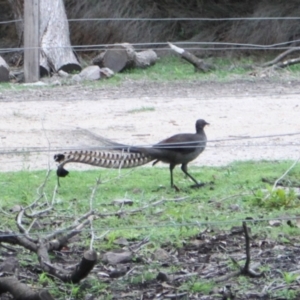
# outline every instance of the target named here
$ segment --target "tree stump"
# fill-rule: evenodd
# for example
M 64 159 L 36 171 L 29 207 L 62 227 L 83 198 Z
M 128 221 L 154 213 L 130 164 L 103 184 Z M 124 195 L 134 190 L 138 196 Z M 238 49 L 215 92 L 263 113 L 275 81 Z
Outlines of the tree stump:
M 81 71 L 81 67 L 74 54 L 70 42 L 68 23 L 63 0 L 44 0 L 40 2 L 40 45 L 41 49 L 40 60 L 40 72 L 41 76 L 45 75 L 49 75 L 51 71 L 58 72 L 60 69 L 69 73 L 75 71 Z M 8 0 L 12 10 L 13 14 L 16 19 L 23 19 L 24 11 L 24 5 L 23 7 L 24 0 Z M 24 39 L 23 38 L 24 22 L 16 22 L 17 32 L 20 40 Z
M 9 80 L 9 67 L 5 60 L 0 56 L 0 82 L 8 82 Z
M 157 57 L 156 53 L 152 50 L 148 50 L 136 52 L 134 48 L 131 44 L 125 43 L 117 44 L 103 52 L 93 59 L 92 63 L 99 66 L 102 68 L 108 68 L 112 70 L 116 73 L 116 72 L 120 72 L 127 69 L 134 68 L 144 68 L 155 64 Z
M 63 1 L 61 0 L 44 0 L 40 2 L 40 28 L 41 50 L 41 67 L 46 70 L 51 69 L 57 72 L 61 70 L 69 73 L 75 71 L 81 71 L 81 67 L 74 54 L 70 43 L 68 22 Z

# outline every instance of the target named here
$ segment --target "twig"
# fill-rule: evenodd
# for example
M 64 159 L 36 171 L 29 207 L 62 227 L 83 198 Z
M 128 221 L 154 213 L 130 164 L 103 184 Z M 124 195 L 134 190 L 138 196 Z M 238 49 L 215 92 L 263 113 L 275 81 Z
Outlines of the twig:
M 154 202 L 151 204 L 146 205 L 137 209 L 125 211 L 119 212 L 121 211 L 110 213 L 98 213 L 97 216 L 102 217 L 115 216 L 119 216 L 123 214 L 134 214 L 139 212 L 147 208 L 151 207 L 156 206 L 166 201 L 164 200 L 166 199 L 161 199 L 161 200 Z
M 22 219 L 25 211 L 23 207 L 18 214 L 17 217 L 17 226 L 19 230 L 28 240 L 32 242 L 36 242 L 37 240 L 30 237 L 28 233 L 28 230 L 26 229 L 25 228 L 22 224 Z
M 251 259 L 250 252 L 250 239 L 248 229 L 245 221 L 243 221 L 243 226 L 245 237 L 245 244 L 246 260 L 245 264 L 243 268 L 241 268 L 237 262 L 232 258 L 231 259 L 239 268 L 240 269 L 231 273 L 220 277 L 215 280 L 215 282 L 219 282 L 226 281 L 231 278 L 237 276 L 241 275 L 253 277 L 260 277 L 263 275 L 263 271 L 262 273 L 258 273 L 250 269 L 250 263 Z
M 272 190 L 273 191 L 275 190 L 277 185 L 279 181 L 283 179 L 295 166 L 299 161 L 300 160 L 300 156 L 295 162 L 294 160 L 294 163 L 286 170 L 284 174 L 277 179 L 274 184 Z
M 101 183 L 101 182 L 100 178 L 97 178 L 96 181 L 96 183 L 92 191 L 89 203 L 90 205 L 90 211 L 94 210 L 93 209 L 93 203 L 97 189 Z
M 145 205 L 142 207 L 136 209 L 130 210 L 125 210 L 127 211 L 122 210 L 123 206 L 122 204 L 121 208 L 116 212 L 108 213 L 98 213 L 97 216 L 100 217 L 119 216 L 126 214 L 129 215 L 135 214 L 146 209 L 150 207 L 156 206 L 168 201 L 172 201 L 177 202 L 185 200 L 191 197 L 188 196 L 186 197 L 176 198 L 170 199 L 166 199 L 164 198 L 155 202 Z
M 300 49 L 300 47 L 295 47 L 291 48 L 285 51 L 279 55 L 274 59 L 271 61 L 267 62 L 262 65 L 262 67 L 268 67 L 278 63 L 281 60 L 289 54 L 291 54 L 293 52 L 299 51 Z
M 250 269 L 250 263 L 251 259 L 250 250 L 250 239 L 247 226 L 245 221 L 243 221 L 243 226 L 245 237 L 246 258 L 246 261 L 244 266 L 241 272 L 242 275 L 246 275 L 252 277 L 260 277 L 264 274 L 262 273 L 258 273 Z
M 249 195 L 249 193 L 238 193 L 233 195 L 227 196 L 218 200 L 219 201 L 224 201 L 228 199 L 233 198 L 240 196 Z
M 74 221 L 75 222 L 71 225 L 65 228 L 57 230 L 46 236 L 46 240 L 48 240 L 48 241 L 55 238 L 58 235 L 63 233 L 67 231 L 74 230 L 79 226 L 81 226 L 77 224 L 81 222 L 85 219 L 87 219 L 91 216 L 94 215 L 94 211 L 90 211 L 78 219 Z
M 95 240 L 99 240 L 104 238 L 110 231 L 111 230 L 108 230 L 106 231 L 98 237 L 95 237 Z
M 91 220 L 90 225 L 91 236 L 90 243 L 90 250 L 94 249 L 93 248 L 93 244 L 95 239 L 95 235 L 92 222 Z
M 51 204 L 52 207 L 54 204 L 54 203 L 56 196 L 58 188 L 58 184 L 56 184 L 54 189 L 53 192 Z

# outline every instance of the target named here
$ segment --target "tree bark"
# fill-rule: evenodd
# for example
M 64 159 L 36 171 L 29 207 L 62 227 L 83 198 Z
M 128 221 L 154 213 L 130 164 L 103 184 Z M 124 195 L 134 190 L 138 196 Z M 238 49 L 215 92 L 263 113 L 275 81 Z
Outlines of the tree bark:
M 40 45 L 41 49 L 40 62 L 40 70 L 41 76 L 45 75 L 49 75 L 51 71 L 58 72 L 60 69 L 69 73 L 75 71 L 81 71 L 81 67 L 72 50 L 69 35 L 69 28 L 63 0 L 44 0 L 40 2 Z M 15 19 L 22 19 L 22 21 L 16 23 L 17 32 L 19 39 L 23 39 L 24 21 L 23 23 L 24 7 L 24 0 L 8 0 L 12 10 Z
M 3 293 L 9 292 L 14 298 L 14 299 L 23 300 L 54 300 L 54 298 L 50 295 L 48 291 L 44 290 L 43 290 L 39 292 L 34 291 L 28 286 L 20 282 L 14 277 L 3 277 L 5 278 L 0 278 L 0 295 Z
M 93 64 L 100 66 L 102 68 L 108 68 L 116 72 L 120 72 L 127 69 L 132 68 L 144 68 L 155 64 L 157 57 L 156 53 L 150 49 L 140 52 L 136 52 L 134 48 L 131 44 L 125 43 L 117 44 L 110 48 L 93 59 Z
M 23 37 L 24 23 L 23 19 L 24 7 L 24 0 L 7 0 L 10 5 L 13 15 L 14 19 L 18 20 L 22 20 L 20 21 L 15 23 L 17 34 L 20 41 L 21 41 Z
M 81 67 L 78 62 L 72 50 L 69 35 L 69 30 L 67 18 L 65 11 L 63 0 L 44 0 L 40 2 L 40 27 L 41 49 L 41 55 L 43 58 L 43 68 L 46 63 L 45 56 L 49 66 L 55 72 L 62 70 L 69 73 L 75 71 L 80 71 Z
M 9 80 L 9 67 L 4 59 L 0 56 L 0 82 L 8 82 Z

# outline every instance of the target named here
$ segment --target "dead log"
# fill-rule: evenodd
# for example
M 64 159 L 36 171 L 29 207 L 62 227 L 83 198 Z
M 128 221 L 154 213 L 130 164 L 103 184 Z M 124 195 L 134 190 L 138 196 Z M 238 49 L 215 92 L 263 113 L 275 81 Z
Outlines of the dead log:
M 0 82 L 8 82 L 9 80 L 9 67 L 5 60 L 0 56 Z
M 144 51 L 136 52 L 134 48 L 131 44 L 125 43 L 117 44 L 108 49 L 104 52 L 100 53 L 98 56 L 93 59 L 92 63 L 99 66 L 101 68 L 108 68 L 115 72 L 120 72 L 127 69 L 134 68 L 144 68 L 155 64 L 157 57 L 156 53 L 150 49 Z
M 50 294 L 49 292 L 45 290 L 39 291 L 35 291 L 30 287 L 23 283 L 22 283 L 16 279 L 18 278 L 12 277 L 3 277 L 5 278 L 0 278 L 0 294 L 9 292 L 14 298 L 14 299 L 23 300 L 52 300 L 54 299 Z
M 74 54 L 70 42 L 70 37 L 68 23 L 63 0 L 45 0 L 40 2 L 40 28 L 41 50 L 41 56 L 45 58 L 42 67 L 45 67 L 46 62 L 45 59 L 46 56 L 49 68 L 56 72 L 62 70 L 69 73 L 75 71 L 80 71 L 81 67 Z
M 75 269 L 72 273 L 69 278 L 69 282 L 74 283 L 74 284 L 78 283 L 83 279 L 88 276 L 90 272 L 94 267 L 97 262 L 97 255 L 96 251 L 92 250 L 91 250 L 84 252 L 81 262 L 77 265 Z
M 197 58 L 196 56 L 182 48 L 178 47 L 173 44 L 168 42 L 168 44 L 173 51 L 175 51 L 178 55 L 179 53 L 181 57 L 190 63 L 195 67 L 195 71 L 200 71 L 205 73 L 209 71 L 213 70 L 216 68 L 214 66 L 206 63 L 201 59 Z

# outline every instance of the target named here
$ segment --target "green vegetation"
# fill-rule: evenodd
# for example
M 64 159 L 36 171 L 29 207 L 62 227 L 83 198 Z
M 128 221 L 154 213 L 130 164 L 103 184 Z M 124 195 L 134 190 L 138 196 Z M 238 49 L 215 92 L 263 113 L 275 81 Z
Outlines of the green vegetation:
M 252 60 L 238 60 L 233 61 L 229 59 L 223 58 L 208 59 L 208 61 L 216 66 L 216 70 L 207 73 L 195 72 L 194 67 L 189 63 L 183 60 L 179 57 L 170 56 L 162 58 L 152 67 L 145 69 L 135 69 L 129 70 L 117 75 L 133 80 L 169 81 L 184 80 L 195 80 L 206 81 L 208 80 L 225 81 L 236 78 L 236 75 L 242 76 L 248 74 L 249 71 L 242 66 L 254 64 Z
M 102 182 L 99 186 L 93 202 L 93 208 L 101 212 L 114 211 L 118 209 L 111 205 L 112 201 L 118 199 L 131 199 L 134 204 L 129 209 L 150 206 L 137 214 L 128 218 L 122 218 L 110 217 L 97 221 L 100 230 L 113 229 L 107 236 L 109 245 L 119 236 L 124 234 L 128 237 L 147 234 L 155 241 L 168 240 L 173 243 L 188 235 L 192 235 L 199 230 L 198 222 L 216 222 L 218 227 L 228 228 L 234 225 L 233 220 L 239 225 L 241 220 L 250 216 L 256 219 L 260 217 L 273 218 L 280 216 L 283 209 L 286 214 L 294 215 L 300 211 L 299 204 L 299 196 L 294 191 L 283 188 L 272 191 L 270 185 L 262 181 L 262 177 L 275 181 L 290 165 L 290 162 L 270 162 L 264 161 L 259 163 L 255 162 L 234 163 L 224 167 L 191 167 L 191 173 L 202 182 L 207 182 L 206 186 L 200 189 L 191 189 L 189 180 L 185 178 L 180 170 L 176 168 L 174 173 L 175 181 L 180 188 L 179 194 L 169 186 L 169 171 L 167 167 L 139 168 L 130 171 L 122 170 L 120 174 L 118 170 L 97 169 L 90 171 L 77 171 L 69 169 L 70 173 L 68 177 L 60 179 L 61 186 L 55 196 L 56 210 L 61 211 L 73 219 L 79 216 L 84 212 L 89 210 L 89 200 L 97 177 Z M 36 191 L 39 185 L 44 181 L 45 171 L 22 171 L 14 172 L 0 173 L 1 199 L 1 209 L 8 210 L 16 204 L 26 206 L 37 198 Z M 50 199 L 57 181 L 56 175 L 52 172 L 45 189 L 45 195 Z M 288 174 L 289 182 L 300 180 L 299 164 Z M 170 199 L 162 203 L 164 207 L 148 205 L 160 199 Z M 195 226 L 186 226 L 187 223 L 195 223 Z M 161 230 L 157 231 L 156 225 L 161 226 Z M 184 198 L 183 200 L 174 201 L 178 198 Z M 7 222 L 15 222 L 8 218 Z M 163 209 L 163 213 L 159 212 Z
M 155 111 L 155 108 L 153 107 L 142 107 L 140 108 L 129 110 L 128 109 L 127 113 L 133 113 L 146 112 L 150 112 Z
M 298 236 L 300 229 L 296 226 L 290 226 L 284 221 L 278 226 L 271 226 L 268 220 L 279 219 L 282 215 L 292 218 L 300 213 L 299 196 L 296 192 L 291 193 L 285 186 L 273 191 L 272 184 L 292 165 L 290 161 L 250 162 L 238 162 L 222 167 L 191 167 L 191 173 L 201 181 L 207 183 L 202 189 L 191 189 L 189 181 L 177 167 L 174 173 L 176 183 L 180 188 L 180 193 L 169 187 L 169 171 L 167 167 L 147 167 L 134 169 L 133 171 L 100 169 L 88 171 L 75 171 L 69 168 L 70 176 L 60 179 L 61 187 L 52 195 L 57 182 L 56 174 L 52 172 L 44 190 L 44 196 L 39 202 L 54 200 L 55 215 L 64 220 L 63 228 L 90 210 L 91 196 L 99 178 L 101 183 L 97 187 L 92 203 L 92 209 L 101 214 L 111 214 L 110 216 L 98 218 L 93 221 L 93 229 L 98 238 L 105 233 L 105 239 L 94 243 L 94 249 L 99 253 L 118 248 L 116 241 L 121 237 L 131 241 L 138 241 L 149 237 L 150 244 L 141 250 L 143 257 L 151 257 L 157 249 L 169 245 L 176 250 L 206 228 L 210 228 L 214 232 L 228 231 L 234 226 L 241 226 L 242 219 L 250 219 L 251 234 L 287 244 L 289 244 L 292 238 Z M 17 205 L 27 206 L 38 198 L 37 191 L 45 179 L 46 171 L 23 171 L 0 173 L 1 203 L 1 229 L 9 228 L 17 231 L 13 214 L 6 214 Z M 130 274 L 119 280 L 118 288 L 123 287 L 144 285 L 155 280 L 160 265 L 154 260 L 143 266 L 142 272 Z M 178 290 L 191 293 L 210 294 L 215 284 L 209 280 L 200 279 L 196 276 L 188 278 L 178 286 Z M 85 228 L 81 234 L 80 241 L 76 241 L 76 246 L 86 250 L 89 246 L 90 238 L 90 228 Z M 61 295 L 47 274 L 41 273 L 38 281 L 43 286 L 47 285 L 54 295 Z M 300 166 L 298 163 L 284 179 L 291 183 L 300 181 Z M 90 285 L 95 292 L 104 294 L 108 284 L 91 277 L 87 280 L 98 282 Z M 68 294 L 79 300 L 86 292 L 83 286 L 74 286 L 69 287 Z M 297 276 L 287 271 L 278 275 L 286 285 L 295 283 Z M 129 199 L 133 201 L 133 205 L 120 207 L 112 204 L 112 200 Z M 246 277 L 240 277 L 236 280 L 246 289 L 253 282 Z M 170 264 L 163 271 L 172 273 L 181 270 L 180 266 Z M 49 225 L 37 230 L 39 234 L 52 232 L 53 228 Z M 287 289 L 279 292 L 289 299 L 296 293 Z M 229 272 L 237 270 L 227 258 L 227 267 Z M 262 265 L 260 269 L 268 274 L 273 270 L 266 265 Z M 120 210 L 126 213 L 121 218 L 113 213 Z M 151 204 L 164 199 L 158 206 Z M 270 185 L 261 179 L 270 179 Z M 131 210 L 139 211 L 130 215 Z M 21 261 L 21 265 L 26 265 L 26 261 Z M 257 219 L 267 219 L 256 222 Z M 245 264 L 242 259 L 239 264 Z
M 233 80 L 242 79 L 252 80 L 255 78 L 248 75 L 251 73 L 249 66 L 257 65 L 257 58 L 254 57 L 238 59 L 234 58 L 211 58 L 204 60 L 216 66 L 216 70 L 207 73 L 195 72 L 193 66 L 179 57 L 171 56 L 161 58 L 154 66 L 144 69 L 133 69 L 124 71 L 124 72 L 115 74 L 115 76 L 107 80 L 93 81 L 92 82 L 88 81 L 85 84 L 92 87 L 107 86 L 120 86 L 124 80 L 143 81 L 163 82 L 170 81 L 211 81 L 228 82 Z M 290 80 L 299 76 L 300 70 L 299 64 L 288 67 L 283 70 L 278 70 L 272 73 L 273 79 L 279 76 L 284 73 L 284 77 Z M 56 86 L 47 85 L 43 86 L 26 86 L 10 83 L 0 83 L 0 92 L 9 89 L 20 90 L 33 89 L 56 88 Z M 62 84 L 72 84 L 72 82 L 68 83 L 66 81 Z

